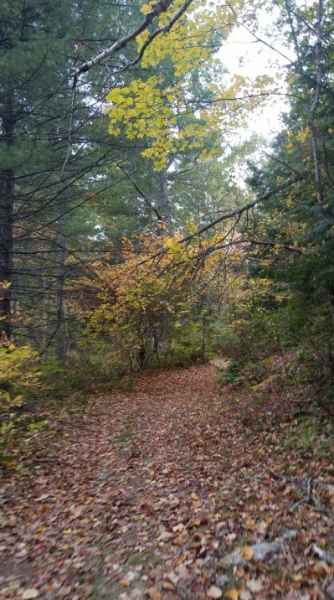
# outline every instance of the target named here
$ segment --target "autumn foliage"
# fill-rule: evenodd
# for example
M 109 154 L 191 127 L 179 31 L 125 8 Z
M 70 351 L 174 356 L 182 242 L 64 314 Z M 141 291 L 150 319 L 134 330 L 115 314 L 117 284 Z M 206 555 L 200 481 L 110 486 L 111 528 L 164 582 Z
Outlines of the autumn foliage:
M 205 357 L 213 348 L 215 335 L 213 325 L 221 310 L 226 280 L 225 257 L 211 252 L 214 240 L 200 241 L 195 239 L 187 244 L 182 242 L 181 234 L 169 235 L 143 234 L 133 241 L 124 239 L 122 246 L 122 260 L 118 264 L 108 265 L 98 262 L 92 266 L 99 280 L 99 289 L 96 295 L 96 307 L 84 312 L 90 335 L 109 341 L 113 349 L 115 361 L 133 368 L 167 360 L 186 360 Z M 89 287 L 89 279 L 84 284 Z

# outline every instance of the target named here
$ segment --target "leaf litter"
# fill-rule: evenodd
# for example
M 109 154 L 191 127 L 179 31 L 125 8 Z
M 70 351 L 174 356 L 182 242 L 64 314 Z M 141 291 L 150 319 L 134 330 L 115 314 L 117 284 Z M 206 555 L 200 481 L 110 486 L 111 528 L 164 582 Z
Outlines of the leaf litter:
M 334 478 L 333 457 L 291 448 L 285 444 L 286 433 L 293 418 L 282 406 L 281 398 L 270 398 L 270 410 L 260 409 L 246 391 L 226 386 L 221 391 L 216 385 L 215 369 L 211 364 L 188 368 L 146 372 L 138 377 L 134 391 L 108 394 L 91 399 L 85 412 L 63 419 L 55 435 L 44 442 L 13 477 L 4 476 L 0 496 L 0 591 L 3 599 L 66 598 L 73 600 L 109 598 L 156 600 L 222 598 L 241 600 L 276 598 L 312 600 L 334 596 L 333 496 Z

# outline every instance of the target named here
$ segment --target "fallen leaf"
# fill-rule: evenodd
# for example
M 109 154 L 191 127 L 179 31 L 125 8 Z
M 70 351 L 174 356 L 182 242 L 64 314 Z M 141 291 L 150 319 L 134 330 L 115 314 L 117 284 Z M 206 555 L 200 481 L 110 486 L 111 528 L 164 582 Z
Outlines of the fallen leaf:
M 39 594 L 38 590 L 34 588 L 31 588 L 24 591 L 22 596 L 22 600 L 32 600 L 36 598 L 38 598 Z
M 163 531 L 162 531 L 158 539 L 160 541 L 167 541 L 173 538 L 174 536 L 174 534 L 165 530 Z
M 177 508 L 180 504 L 180 500 L 177 498 L 172 498 L 169 503 L 172 508 Z
M 326 589 L 326 592 L 329 598 L 332 600 L 334 599 L 334 580 L 333 580 Z
M 248 581 L 247 582 L 247 587 L 252 593 L 256 593 L 262 591 L 263 587 L 263 586 L 262 582 L 258 579 L 252 579 Z
M 249 530 L 254 530 L 256 526 L 256 524 L 253 518 L 248 517 L 245 521 L 245 528 Z
M 240 593 L 238 589 L 235 588 L 231 588 L 224 593 L 224 596 L 230 600 L 239 600 Z
M 250 592 L 251 591 L 246 590 L 242 590 L 240 593 L 240 600 L 252 600 L 252 596 Z
M 79 507 L 72 506 L 70 510 L 72 514 L 73 518 L 77 518 L 80 517 L 84 509 L 84 506 L 77 506 Z
M 123 587 L 129 587 L 132 582 L 138 577 L 138 573 L 134 572 L 135 571 L 129 571 L 126 576 L 120 581 L 120 585 Z
M 152 600 L 161 600 L 161 594 L 159 590 L 155 587 L 152 587 L 148 589 L 146 593 L 149 597 Z
M 48 493 L 46 494 L 44 494 L 37 498 L 36 499 L 35 501 L 38 502 L 42 502 L 46 500 L 50 497 L 50 494 Z
M 175 588 L 174 584 L 170 581 L 165 581 L 162 583 L 162 587 L 164 590 L 171 591 L 175 590 Z
M 261 522 L 257 523 L 256 528 L 257 532 L 263 535 L 267 532 L 268 527 L 268 523 L 265 521 L 259 521 Z
M 254 551 L 252 547 L 250 546 L 246 546 L 242 549 L 241 554 L 241 555 L 243 559 L 248 561 L 252 559 L 254 556 Z
M 210 598 L 214 599 L 218 599 L 222 597 L 222 590 L 218 587 L 213 585 L 213 586 L 210 587 L 207 593 L 207 596 Z
M 180 575 L 178 575 L 174 572 L 171 572 L 167 574 L 166 577 L 174 586 L 174 588 L 177 584 L 180 578 Z

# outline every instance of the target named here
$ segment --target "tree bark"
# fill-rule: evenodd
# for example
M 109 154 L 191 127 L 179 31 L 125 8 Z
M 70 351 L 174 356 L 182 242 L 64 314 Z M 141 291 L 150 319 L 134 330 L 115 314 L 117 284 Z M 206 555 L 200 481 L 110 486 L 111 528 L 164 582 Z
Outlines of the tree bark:
M 324 199 L 321 168 L 321 160 L 319 150 L 319 128 L 317 127 L 316 120 L 317 110 L 319 106 L 322 86 L 322 68 L 321 64 L 322 52 L 322 45 L 321 41 L 322 33 L 323 11 L 323 0 L 319 0 L 318 4 L 317 15 L 316 33 L 317 37 L 314 52 L 314 58 L 316 83 L 313 100 L 310 110 L 309 125 L 311 133 L 311 147 L 314 166 L 314 176 L 317 201 L 322 206 Z
M 13 271 L 12 265 L 13 257 L 13 231 L 14 197 L 15 186 L 14 179 L 14 170 L 10 168 L 0 169 L 0 331 L 5 334 L 8 339 L 12 337 L 11 307 L 12 289 L 11 290 Z M 13 98 L 11 94 L 7 94 L 0 109 L 0 115 L 2 122 L 2 134 L 0 139 L 3 143 L 5 148 L 9 150 L 14 143 L 15 127 L 15 120 L 13 106 Z
M 158 211 L 168 231 L 171 231 L 172 219 L 172 212 L 170 200 L 168 194 L 167 177 L 165 171 L 160 171 L 158 174 L 158 183 L 159 187 L 158 196 Z
M 65 359 L 66 350 L 65 339 L 65 306 L 64 297 L 65 275 L 65 263 L 67 250 L 66 249 L 66 239 L 64 230 L 65 226 L 65 206 L 62 206 L 62 213 L 59 218 L 57 225 L 57 234 L 56 238 L 58 259 L 57 276 L 56 316 L 56 355 L 58 360 L 63 363 Z

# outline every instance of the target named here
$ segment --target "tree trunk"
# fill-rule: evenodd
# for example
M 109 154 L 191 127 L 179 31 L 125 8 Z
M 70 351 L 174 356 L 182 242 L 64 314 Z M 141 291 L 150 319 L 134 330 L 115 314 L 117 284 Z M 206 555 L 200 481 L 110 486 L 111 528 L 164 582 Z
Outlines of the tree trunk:
M 158 211 L 161 216 L 168 231 L 172 230 L 171 229 L 172 213 L 170 201 L 168 194 L 167 178 L 165 170 L 158 173 L 159 183 Z
M 0 332 L 4 333 L 9 340 L 12 334 L 11 311 L 11 302 L 12 292 L 11 288 L 13 271 L 12 267 L 13 255 L 13 229 L 14 207 L 14 171 L 10 168 L 0 170 Z M 13 99 L 11 93 L 5 98 L 0 115 L 2 119 L 2 131 L 1 140 L 7 149 L 14 144 L 15 122 L 13 107 Z
M 57 224 L 57 234 L 56 238 L 58 259 L 57 276 L 57 288 L 56 305 L 57 309 L 56 316 L 56 355 L 58 360 L 63 363 L 65 359 L 65 315 L 64 296 L 65 274 L 66 246 L 66 238 L 64 233 L 65 221 L 65 206 L 60 207 L 62 211 Z

